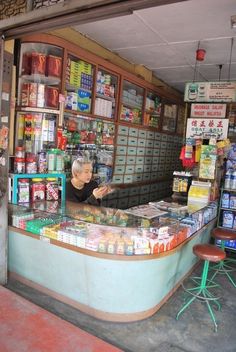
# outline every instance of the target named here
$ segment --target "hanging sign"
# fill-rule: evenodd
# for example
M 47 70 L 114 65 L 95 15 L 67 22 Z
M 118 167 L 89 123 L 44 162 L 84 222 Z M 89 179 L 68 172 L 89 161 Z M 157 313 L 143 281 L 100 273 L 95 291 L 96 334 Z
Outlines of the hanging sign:
M 198 82 L 186 83 L 185 88 L 185 92 L 184 101 L 189 102 L 236 102 L 236 81 L 230 82 L 225 82 L 221 81 L 219 82 Z
M 194 103 L 192 104 L 191 105 L 191 117 L 198 117 L 205 118 L 203 117 L 214 118 L 225 118 L 226 114 L 226 104 L 202 104 Z
M 228 123 L 229 123 L 228 119 L 219 119 L 199 118 L 188 118 L 187 123 L 186 138 L 203 139 L 211 139 L 209 138 L 214 137 L 218 140 L 226 139 L 227 137 L 228 127 Z

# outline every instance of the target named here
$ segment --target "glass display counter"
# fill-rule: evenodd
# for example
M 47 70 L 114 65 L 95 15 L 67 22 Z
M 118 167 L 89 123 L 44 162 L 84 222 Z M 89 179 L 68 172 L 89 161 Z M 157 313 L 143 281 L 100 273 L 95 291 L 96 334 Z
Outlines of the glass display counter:
M 9 268 L 10 274 L 19 280 L 59 299 L 95 317 L 106 320 L 123 322 L 141 320 L 155 313 L 180 284 L 196 263 L 197 259 L 191 251 L 194 244 L 209 242 L 211 229 L 215 226 L 215 219 L 217 206 L 214 202 L 207 207 L 191 215 L 182 213 L 173 209 L 159 216 L 148 219 L 145 212 L 142 217 L 133 214 L 137 209 L 129 209 L 129 213 L 123 210 L 98 207 L 83 204 L 67 203 L 65 207 L 60 207 L 57 202 L 36 202 L 30 206 L 9 205 Z

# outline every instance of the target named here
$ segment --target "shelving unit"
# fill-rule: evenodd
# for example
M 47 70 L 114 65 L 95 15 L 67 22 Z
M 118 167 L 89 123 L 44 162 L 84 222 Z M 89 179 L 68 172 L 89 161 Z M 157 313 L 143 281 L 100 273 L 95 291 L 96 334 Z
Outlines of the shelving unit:
M 10 189 L 12 194 L 11 201 L 14 204 L 18 204 L 18 180 L 21 179 L 44 178 L 42 179 L 51 178 L 57 178 L 61 180 L 61 203 L 65 205 L 66 187 L 66 175 L 63 173 L 49 173 L 45 174 L 9 174 L 11 181 Z
M 235 225 L 236 223 L 236 189 L 230 189 L 222 188 L 221 190 L 220 205 L 218 214 L 217 227 L 225 229 L 231 231 L 236 231 Z M 226 245 L 225 247 L 231 250 L 235 250 L 236 252 L 236 241 L 226 241 Z M 215 242 L 220 245 L 220 243 L 219 239 Z M 235 200 L 232 200 L 232 197 L 235 197 Z M 228 203 L 228 206 L 224 206 L 227 205 Z

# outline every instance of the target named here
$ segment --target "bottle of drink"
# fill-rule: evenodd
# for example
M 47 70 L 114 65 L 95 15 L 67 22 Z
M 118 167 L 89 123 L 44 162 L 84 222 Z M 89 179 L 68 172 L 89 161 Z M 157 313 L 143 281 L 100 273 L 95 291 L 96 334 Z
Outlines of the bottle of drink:
M 228 170 L 225 175 L 224 188 L 226 189 L 230 189 L 231 185 L 231 172 L 232 174 L 231 170 Z

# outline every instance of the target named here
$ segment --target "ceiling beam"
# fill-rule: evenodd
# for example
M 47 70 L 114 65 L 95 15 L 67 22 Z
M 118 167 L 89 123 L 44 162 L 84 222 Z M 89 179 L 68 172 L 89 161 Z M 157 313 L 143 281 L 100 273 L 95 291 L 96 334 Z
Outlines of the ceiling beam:
M 14 17 L 0 21 L 0 33 L 3 34 L 6 39 L 11 39 L 23 36 L 29 34 L 71 26 L 103 20 L 120 16 L 132 14 L 134 11 L 150 7 L 165 5 L 178 2 L 189 1 L 187 0 L 109 0 L 104 1 L 98 0 L 80 0 L 79 2 L 76 0 L 72 0 L 50 6 L 46 8 L 39 9 Z

